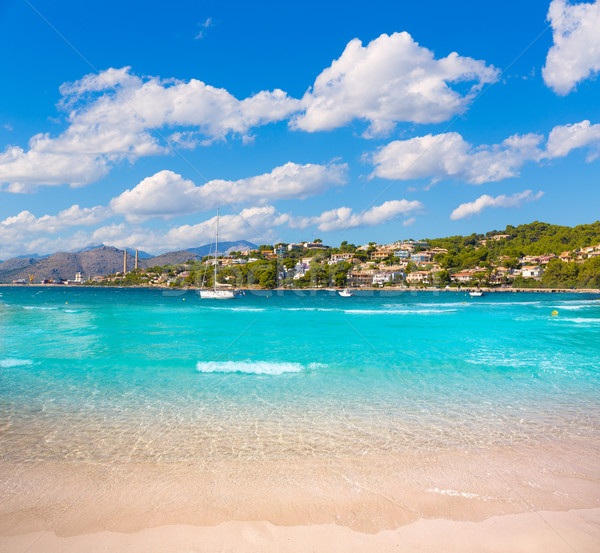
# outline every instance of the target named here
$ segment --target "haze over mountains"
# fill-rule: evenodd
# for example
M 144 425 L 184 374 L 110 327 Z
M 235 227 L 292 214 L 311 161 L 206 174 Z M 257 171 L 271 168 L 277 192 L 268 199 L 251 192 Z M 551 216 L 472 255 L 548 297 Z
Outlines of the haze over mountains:
M 104 276 L 123 270 L 123 249 L 101 245 L 87 247 L 75 252 L 60 252 L 46 256 L 33 255 L 16 257 L 0 263 L 0 283 L 10 283 L 14 280 L 23 279 L 28 280 L 31 274 L 35 283 L 45 279 L 74 279 L 76 273 L 81 272 L 85 277 Z M 186 250 L 170 252 L 155 256 L 142 251 L 138 251 L 138 264 L 140 268 L 144 268 L 182 263 L 189 260 L 197 260 L 214 253 L 214 245 L 208 244 Z M 231 242 L 224 242 L 219 245 L 219 254 L 226 254 L 230 252 L 257 248 L 256 244 L 243 240 Z M 127 263 L 128 269 L 133 269 L 135 262 L 135 250 L 127 248 Z

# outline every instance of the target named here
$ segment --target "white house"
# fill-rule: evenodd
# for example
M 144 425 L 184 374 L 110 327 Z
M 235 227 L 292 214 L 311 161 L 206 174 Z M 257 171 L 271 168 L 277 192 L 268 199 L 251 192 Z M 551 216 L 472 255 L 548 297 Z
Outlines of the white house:
M 532 266 L 526 266 L 522 267 L 521 275 L 525 278 L 539 278 L 543 275 L 544 269 L 538 265 Z
M 404 278 L 404 273 L 398 271 L 396 272 L 388 271 L 390 272 L 380 272 L 373 275 L 372 283 L 375 285 L 380 285 Z

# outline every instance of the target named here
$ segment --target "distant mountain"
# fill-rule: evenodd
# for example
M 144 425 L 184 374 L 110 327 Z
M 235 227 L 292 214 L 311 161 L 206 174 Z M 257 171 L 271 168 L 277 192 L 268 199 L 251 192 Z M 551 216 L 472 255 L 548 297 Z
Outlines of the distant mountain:
M 90 245 L 78 250 L 77 250 L 72 253 L 81 253 L 93 250 L 99 248 L 106 246 L 102 243 L 94 245 Z M 146 252 L 142 250 L 138 250 L 138 259 L 145 259 L 153 257 L 153 255 Z M 135 248 L 126 248 L 127 252 L 135 256 Z
M 60 252 L 38 260 L 19 260 L 28 264 L 19 266 L 16 262 L 7 267 L 7 263 L 15 262 L 18 260 L 10 260 L 0 265 L 0 282 L 10 282 L 16 279 L 27 279 L 29 273 L 33 276 L 35 281 L 38 282 L 43 279 L 51 279 L 55 280 L 66 279 L 74 279 L 76 272 L 82 272 L 86 278 L 101 275 L 103 276 L 123 270 L 123 251 L 110 246 L 102 246 L 83 252 Z M 127 258 L 128 269 L 134 267 L 134 256 L 128 253 Z
M 153 255 L 149 253 L 142 250 L 138 250 L 138 259 L 148 259 L 154 257 Z M 126 248 L 127 252 L 135 256 L 135 254 L 136 250 L 132 248 Z
M 172 265 L 184 263 L 189 260 L 194 260 L 201 259 L 202 257 L 188 250 L 181 250 L 183 251 L 170 252 L 141 260 L 139 264 L 141 268 L 145 268 L 159 266 Z
M 100 244 L 89 245 L 83 248 L 76 250 L 70 253 L 81 253 L 96 249 L 105 246 L 103 243 L 98 243 Z
M 233 251 L 243 251 L 247 250 L 258 249 L 258 246 L 245 240 L 240 240 L 233 242 L 220 242 L 218 252 L 219 255 L 225 255 Z M 201 257 L 204 257 L 208 255 L 214 255 L 214 245 L 212 244 L 205 245 L 193 248 L 188 248 L 187 251 L 194 253 Z
M 0 263 L 0 274 L 7 271 L 12 271 L 22 269 L 30 266 L 38 262 L 39 260 L 38 258 L 26 256 L 23 256 L 10 259 Z
M 51 254 L 41 255 L 39 255 L 36 253 L 32 254 L 27 254 L 19 256 L 17 256 L 12 259 L 42 259 L 46 257 Z
M 110 246 L 96 245 L 87 247 L 75 252 L 59 252 L 51 255 L 43 256 L 32 255 L 13 258 L 0 263 L 0 283 L 8 283 L 18 279 L 28 280 L 28 275 L 32 275 L 36 283 L 43 279 L 63 280 L 74 279 L 77 272 L 82 272 L 85 278 L 109 275 L 123 270 L 123 250 Z M 152 256 L 146 252 L 140 251 L 138 256 L 140 268 L 179 264 L 191 260 L 197 260 L 208 255 L 211 249 L 211 244 L 185 250 L 165 253 L 157 256 Z M 228 252 L 258 248 L 255 244 L 243 240 L 234 242 L 224 242 L 219 245 L 219 253 L 224 254 Z M 127 248 L 127 270 L 133 269 L 135 261 L 135 250 Z

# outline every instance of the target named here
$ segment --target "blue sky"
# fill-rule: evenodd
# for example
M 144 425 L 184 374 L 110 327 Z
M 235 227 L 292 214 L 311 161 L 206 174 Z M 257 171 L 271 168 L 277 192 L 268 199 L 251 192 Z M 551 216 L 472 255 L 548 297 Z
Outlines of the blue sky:
M 92 3 L 18 0 L 0 3 L 0 32 L 3 84 L 0 94 L 0 260 L 19 254 L 72 250 L 98 243 L 141 248 L 154 254 L 211 242 L 216 208 L 220 206 L 223 237 L 263 243 L 321 238 L 333 246 L 344 240 L 359 243 L 483 232 L 538 220 L 569 226 L 598 220 L 600 155 L 600 4 L 559 0 L 522 2 L 303 2 L 298 4 L 229 2 L 112 2 Z

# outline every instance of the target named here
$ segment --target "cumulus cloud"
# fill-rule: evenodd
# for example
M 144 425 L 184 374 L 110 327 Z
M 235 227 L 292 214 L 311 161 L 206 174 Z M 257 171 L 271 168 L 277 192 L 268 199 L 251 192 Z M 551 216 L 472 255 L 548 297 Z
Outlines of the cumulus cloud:
M 0 153 L 0 188 L 5 184 L 3 189 L 8 192 L 19 193 L 28 192 L 39 185 L 59 185 L 67 182 L 74 186 L 82 186 L 95 181 L 107 174 L 108 168 L 106 160 L 93 155 L 43 152 L 32 148 L 25 152 L 21 147 L 9 146 L 5 151 Z
M 340 230 L 361 226 L 373 226 L 387 222 L 401 215 L 407 215 L 423 208 L 423 205 L 417 201 L 410 201 L 404 199 L 400 200 L 394 200 L 385 202 L 378 206 L 374 206 L 367 210 L 360 213 L 355 213 L 350 207 L 342 207 L 323 212 L 321 215 L 313 217 L 297 217 L 290 220 L 290 226 L 301 228 L 316 225 L 319 230 L 324 232 Z
M 184 179 L 181 175 L 167 170 L 161 171 L 143 180 L 131 190 L 127 190 L 111 201 L 110 205 L 114 212 L 122 214 L 132 221 L 139 221 L 154 217 L 168 218 L 179 215 L 212 209 L 227 202 L 237 204 L 247 202 L 262 204 L 281 199 L 301 199 L 324 192 L 328 187 L 343 185 L 347 180 L 347 165 L 334 163 L 327 165 L 309 164 L 301 165 L 289 162 L 267 173 L 234 181 L 214 179 L 201 186 L 197 186 L 190 180 Z
M 572 4 L 565 0 L 553 0 L 550 5 L 548 15 L 553 31 L 553 45 L 550 49 L 542 73 L 545 83 L 558 94 L 565 95 L 572 91 L 578 83 L 588 78 L 596 76 L 600 70 L 600 2 Z
M 53 216 L 49 215 L 37 217 L 26 211 L 0 222 L 0 256 L 4 258 L 29 252 L 46 253 L 60 250 L 67 251 L 102 242 L 119 248 L 132 247 L 154 252 L 160 252 L 185 249 L 209 243 L 214 239 L 216 216 L 195 224 L 178 225 L 167 228 L 147 228 L 134 223 L 120 222 L 105 224 L 89 231 L 80 229 L 69 235 L 63 231 L 78 226 L 91 226 L 103 223 L 115 213 L 106 207 L 83 208 L 75 205 Z M 344 207 L 331 210 L 314 217 L 296 217 L 289 213 L 279 212 L 273 205 L 255 206 L 241 210 L 239 214 L 221 216 L 219 220 L 219 236 L 224 240 L 245 239 L 262 243 L 275 240 L 278 227 L 301 228 L 315 226 L 321 231 L 327 232 L 360 226 L 373 226 L 387 222 L 401 215 L 408 217 L 422 209 L 423 205 L 419 201 L 395 200 L 373 207 L 362 213 L 353 213 L 351 208 Z M 413 216 L 404 222 L 408 225 L 415 221 Z
M 516 193 L 510 196 L 502 195 L 495 197 L 487 195 L 482 195 L 473 202 L 463 203 L 452 211 L 450 218 L 453 220 L 458 220 L 480 214 L 485 209 L 491 207 L 499 207 L 506 208 L 519 207 L 524 203 L 539 200 L 545 193 L 541 191 L 534 194 L 531 190 L 526 190 L 520 193 Z
M 252 141 L 252 129 L 298 115 L 289 122 L 292 128 L 310 131 L 333 129 L 359 119 L 370 123 L 366 136 L 389 132 L 398 121 L 429 123 L 442 121 L 464 110 L 482 85 L 497 80 L 498 71 L 484 62 L 453 53 L 437 60 L 432 51 L 419 45 L 406 33 L 396 33 L 390 36 L 384 34 L 364 47 L 357 38 L 350 42 L 340 57 L 317 77 L 313 86 L 301 100 L 288 96 L 283 90 L 262 91 L 243 99 L 238 99 L 225 89 L 213 87 L 197 79 L 187 81 L 138 76 L 128 67 L 107 69 L 61 86 L 59 108 L 65 115 L 67 125 L 64 131 L 56 135 L 41 133 L 31 138 L 26 149 L 13 144 L 0 153 L 0 185 L 10 192 L 22 192 L 40 185 L 61 185 L 82 186 L 102 178 L 117 164 L 125 160 L 132 162 L 143 156 L 164 155 L 170 150 L 162 135 L 175 147 L 192 148 L 237 136 L 245 142 Z M 211 21 L 205 20 L 202 28 L 210 27 Z
M 359 39 L 350 40 L 341 56 L 337 59 L 317 77 L 312 88 L 302 99 L 304 111 L 290 122 L 293 128 L 309 131 L 328 130 L 344 126 L 356 118 L 370 123 L 367 136 L 386 133 L 392 130 L 397 122 L 432 123 L 444 121 L 464 110 L 483 84 L 494 82 L 498 76 L 498 71 L 484 62 L 452 53 L 444 58 L 436 59 L 433 52 L 414 41 L 410 34 L 403 32 L 390 35 L 383 34 L 364 47 Z M 449 85 L 459 82 L 473 83 L 464 95 Z
M 586 160 L 591 161 L 597 156 L 600 145 L 600 124 L 591 125 L 589 121 L 585 120 L 579 123 L 553 127 L 544 146 L 544 135 L 534 134 L 514 135 L 497 144 L 475 146 L 465 140 L 459 133 L 453 132 L 436 135 L 430 134 L 405 140 L 394 141 L 365 157 L 375 166 L 371 176 L 394 180 L 430 179 L 434 183 L 443 179 L 455 179 L 478 185 L 487 182 L 494 182 L 518 176 L 523 165 L 528 162 L 539 162 L 565 156 L 574 149 L 588 147 L 593 148 Z
M 550 133 L 547 143 L 544 157 L 551 158 L 563 157 L 569 154 L 572 150 L 589 146 L 595 147 L 596 150 L 600 147 L 600 124 L 591 125 L 589 120 L 585 120 L 579 123 L 554 127 Z M 598 155 L 597 151 L 593 151 L 588 157 L 590 161 Z
M 25 210 L 14 216 L 8 217 L 0 222 L 0 234 L 1 254 L 3 258 L 30 252 L 42 251 L 43 252 L 55 250 L 60 247 L 61 241 L 56 239 L 54 235 L 72 227 L 83 226 L 93 226 L 100 223 L 110 216 L 110 212 L 107 208 L 100 206 L 89 208 L 82 208 L 78 205 L 74 205 L 54 215 L 45 215 L 37 217 L 29 211 Z M 87 233 L 77 233 L 69 239 L 69 246 L 72 242 L 79 244 L 78 239 L 87 240 Z M 81 244 L 82 246 L 90 243 L 89 241 Z
M 28 211 L 22 211 L 18 215 L 7 218 L 0 222 L 0 240 L 6 239 L 9 232 L 14 236 L 26 234 L 47 233 L 52 234 L 60 231 L 72 226 L 89 226 L 97 224 L 105 219 L 107 215 L 107 209 L 101 206 L 89 208 L 82 208 L 78 205 L 74 205 L 61 211 L 56 215 L 45 215 L 37 217 Z
M 476 147 L 465 141 L 459 133 L 452 132 L 438 135 L 427 135 L 406 140 L 391 142 L 373 154 L 370 159 L 375 167 L 373 176 L 394 180 L 409 180 L 423 178 L 429 178 L 435 181 L 450 178 L 462 180 L 474 184 L 498 181 L 518 175 L 520 168 L 526 161 L 539 158 L 541 154 L 539 146 L 543 139 L 541 135 L 532 134 L 511 136 L 499 144 Z
M 171 135 L 178 145 L 184 138 L 184 147 L 193 147 L 198 143 L 208 144 L 216 140 L 222 140 L 231 135 L 247 138 L 251 129 L 271 122 L 283 120 L 299 109 L 300 101 L 289 97 L 282 90 L 262 91 L 240 101 L 226 90 L 213 87 L 195 79 L 188 81 L 136 76 L 126 67 L 118 69 L 111 68 L 98 74 L 88 75 L 75 82 L 62 85 L 60 89 L 62 95 L 59 105 L 67 114 L 68 127 L 60 135 L 39 134 L 32 137 L 27 150 L 11 145 L 0 156 L 0 183 L 9 184 L 9 191 L 19 191 L 27 186 L 69 184 L 73 186 L 88 184 L 105 175 L 113 164 L 126 159 L 132 162 L 142 156 L 165 154 L 169 148 L 155 136 L 155 130 L 183 127 L 191 127 L 192 131 L 176 132 Z

